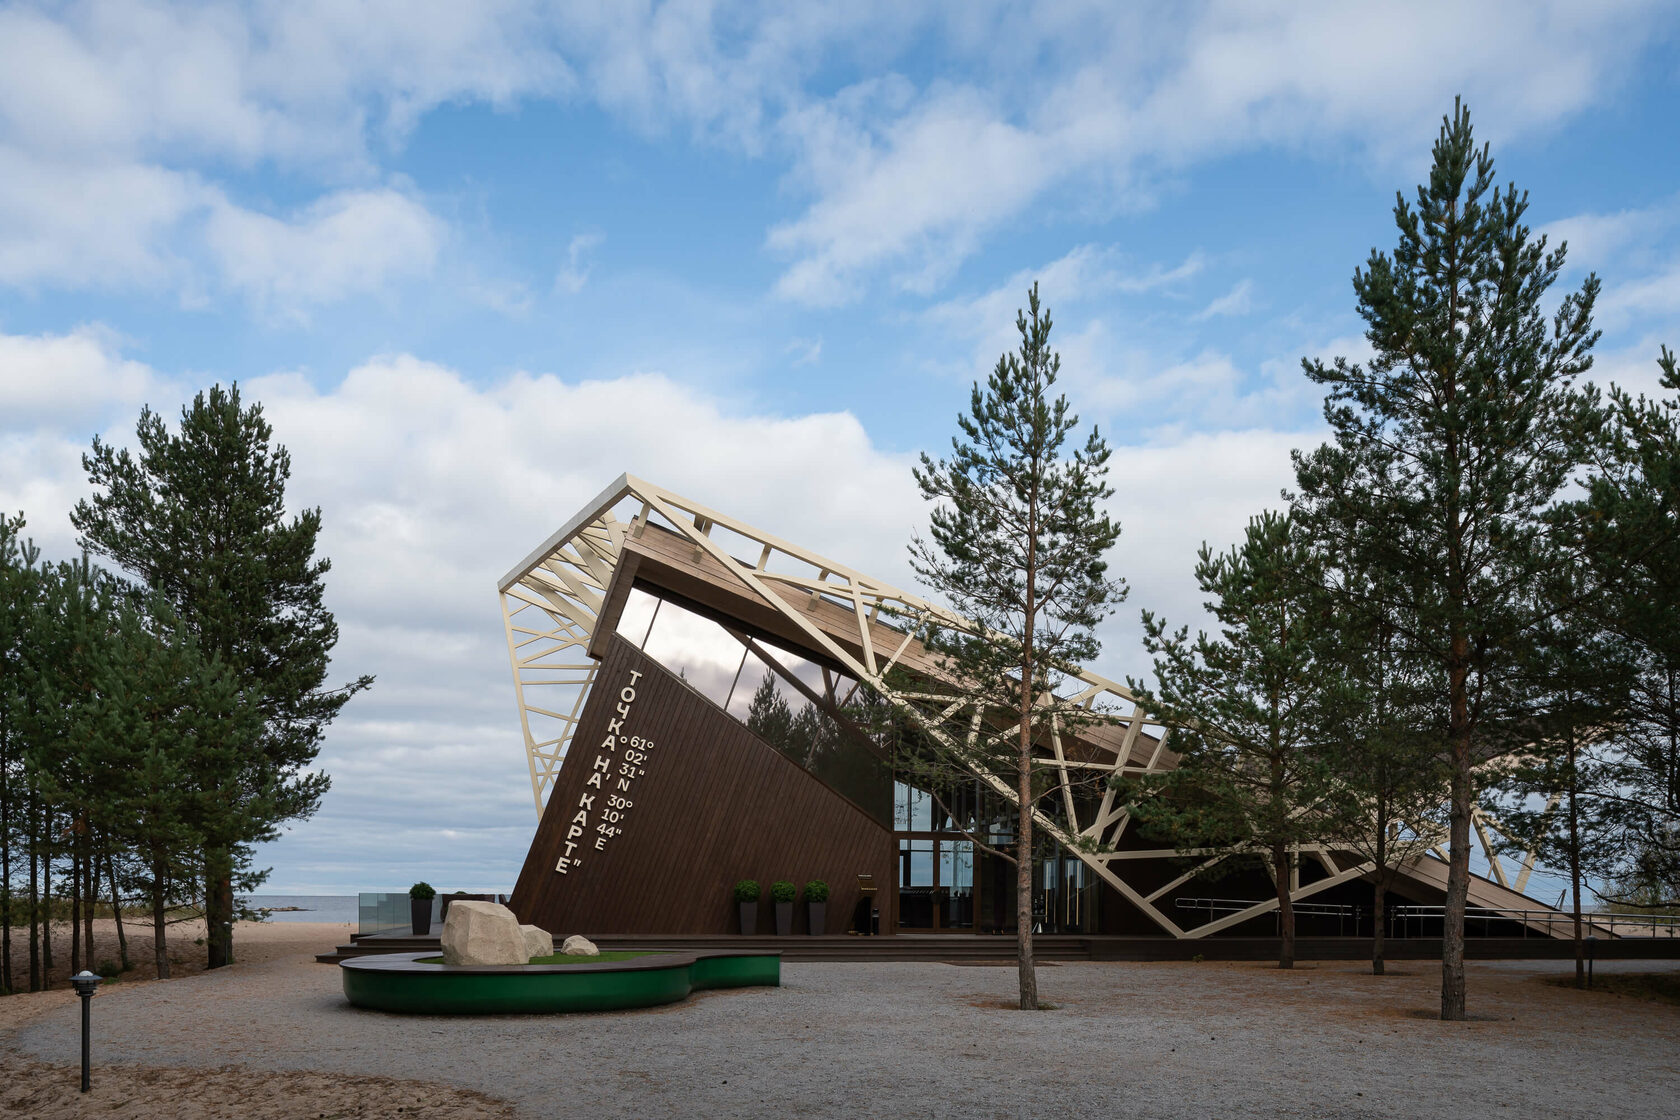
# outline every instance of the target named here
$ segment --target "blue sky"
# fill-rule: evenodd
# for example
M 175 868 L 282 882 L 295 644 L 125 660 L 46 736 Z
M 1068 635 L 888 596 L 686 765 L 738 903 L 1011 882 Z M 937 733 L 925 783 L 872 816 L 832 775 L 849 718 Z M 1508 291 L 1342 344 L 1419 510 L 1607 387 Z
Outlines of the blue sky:
M 1391 246 L 1393 195 L 1421 178 L 1439 119 L 1463 93 L 1504 177 L 1531 191 L 1533 225 L 1571 242 L 1570 286 L 1590 268 L 1602 275 L 1600 377 L 1649 388 L 1659 341 L 1680 345 L 1680 14 L 1673 3 L 1244 4 L 337 4 L 99 3 L 0 5 L 0 509 L 22 509 L 51 555 L 75 548 L 65 513 L 85 488 L 77 458 L 96 432 L 124 442 L 143 402 L 169 413 L 211 380 L 239 378 L 295 454 L 294 500 L 323 507 L 343 676 L 375 671 L 380 683 L 336 724 L 321 758 L 337 782 L 320 815 L 262 852 L 277 889 L 355 891 L 428 880 L 471 888 L 510 885 L 533 826 L 494 591 L 495 579 L 619 472 L 631 471 L 883 576 L 908 582 L 903 543 L 923 520 L 907 468 L 917 450 L 942 447 L 969 386 L 1010 342 L 1015 311 L 1034 278 L 1054 311 L 1069 396 L 1118 443 L 1115 509 L 1127 530 L 1114 560 L 1134 595 L 1105 632 L 1104 672 L 1143 674 L 1137 607 L 1193 622 L 1200 610 L 1190 571 L 1199 542 L 1226 543 L 1289 482 L 1288 449 L 1318 440 L 1318 401 L 1298 370 L 1301 356 L 1363 352 L 1348 279 L 1374 246 Z

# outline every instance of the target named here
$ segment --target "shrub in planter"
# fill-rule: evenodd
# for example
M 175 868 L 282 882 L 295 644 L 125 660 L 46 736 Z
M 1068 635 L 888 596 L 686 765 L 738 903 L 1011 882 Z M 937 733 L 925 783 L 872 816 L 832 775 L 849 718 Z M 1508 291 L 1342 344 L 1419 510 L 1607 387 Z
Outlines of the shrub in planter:
M 775 907 L 776 930 L 778 937 L 791 935 L 793 903 L 797 896 L 797 889 L 791 881 L 776 881 L 771 886 L 771 897 Z
M 429 934 L 431 926 L 431 913 L 436 890 L 424 881 L 415 884 L 410 888 L 409 895 L 411 902 L 411 925 L 414 936 L 425 936 Z
M 760 884 L 756 880 L 745 879 L 737 882 L 734 888 L 734 895 L 738 904 L 742 934 L 750 936 L 756 934 L 758 902 L 761 892 Z
M 817 935 L 826 933 L 826 904 L 830 892 L 825 880 L 812 880 L 805 885 L 804 893 L 808 914 L 808 934 Z

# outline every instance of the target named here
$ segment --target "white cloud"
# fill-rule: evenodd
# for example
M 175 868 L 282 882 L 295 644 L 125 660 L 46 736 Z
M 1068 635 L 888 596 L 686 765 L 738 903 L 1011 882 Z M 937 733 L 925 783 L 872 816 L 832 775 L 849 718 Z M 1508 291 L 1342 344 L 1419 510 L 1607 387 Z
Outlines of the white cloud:
M 820 336 L 814 339 L 796 338 L 784 349 L 784 354 L 792 355 L 791 366 L 796 367 L 813 364 L 820 361 L 823 345 L 823 340 Z
M 1142 648 L 1139 612 L 1146 608 L 1166 617 L 1172 625 L 1210 626 L 1193 574 L 1197 551 L 1204 541 L 1219 551 L 1238 541 L 1249 518 L 1267 509 L 1282 509 L 1281 491 L 1295 481 L 1289 451 L 1314 446 L 1323 438 L 1314 427 L 1296 431 L 1252 428 L 1190 435 L 1144 446 L 1117 446 L 1111 462 L 1111 481 L 1117 490 L 1109 512 L 1121 521 L 1123 533 L 1111 562 L 1114 572 L 1128 579 L 1132 593 L 1118 615 L 1103 629 L 1104 654 L 1095 667 L 1115 679 L 1147 678 L 1151 670 Z
M 91 326 L 60 335 L 0 335 L 0 416 L 31 419 L 51 430 L 77 426 L 95 431 L 123 410 L 137 412 L 140 406 L 176 390 L 176 386 L 145 364 L 121 356 L 117 339 L 108 332 Z M 17 423 L 0 424 L 1 432 Z
M 1205 263 L 1201 252 L 1193 252 L 1177 265 L 1152 264 L 1142 269 L 1114 247 L 1086 244 L 1041 267 L 1020 270 L 998 286 L 977 296 L 951 298 L 931 307 L 921 315 L 925 322 L 974 341 L 973 363 L 976 369 L 990 368 L 998 354 L 1019 344 L 1015 323 L 1017 313 L 1025 308 L 1028 289 L 1038 282 L 1042 301 L 1055 313 L 1057 308 L 1090 303 L 1115 294 L 1132 295 L 1158 291 L 1177 292 L 1185 281 L 1200 273 Z
M 853 294 L 857 273 L 883 263 L 894 263 L 901 288 L 925 293 L 938 285 L 959 260 L 974 249 L 979 235 L 1022 207 L 1049 183 L 1055 167 L 1046 139 L 1002 119 L 980 94 L 969 90 L 942 91 L 884 129 L 878 138 L 843 137 L 850 157 L 842 161 L 826 150 L 807 151 L 801 156 L 810 163 L 832 165 L 835 173 L 821 176 L 818 200 L 799 218 L 772 228 L 767 243 L 774 252 L 801 257 L 776 283 L 779 295 L 822 306 L 843 302 Z
M 791 178 L 814 195 L 804 214 L 771 230 L 769 248 L 794 258 L 776 287 L 786 297 L 813 304 L 841 303 L 855 294 L 871 272 L 885 268 L 900 286 L 921 291 L 938 282 L 990 232 L 1027 211 L 1053 190 L 1111 197 L 1116 205 L 1148 203 L 1140 179 L 1235 149 L 1348 145 L 1369 161 L 1418 167 L 1434 128 L 1458 92 L 1477 110 L 1481 136 L 1495 140 L 1551 127 L 1602 100 L 1619 81 L 1622 63 L 1641 48 L 1643 26 L 1657 5 L 1502 2 L 1470 6 L 1441 1 L 1397 7 L 1331 3 L 1209 4 L 1182 22 L 1177 8 L 1138 29 L 1134 12 L 1117 9 L 1055 24 L 1062 37 L 1046 50 L 1057 63 L 1029 75 L 987 70 L 987 92 L 942 77 L 917 90 L 896 112 L 847 115 L 843 95 L 801 107 L 783 123 L 800 141 L 799 166 Z M 1137 55 L 1126 39 L 1149 46 L 1152 57 Z
M 1231 290 L 1209 302 L 1202 310 L 1191 316 L 1191 321 L 1204 321 L 1214 317 L 1247 315 L 1253 310 L 1254 304 L 1252 296 L 1253 285 L 1251 280 L 1245 279 L 1236 284 Z
M 379 185 L 370 140 L 396 140 L 428 109 L 455 99 L 509 105 L 524 95 L 564 95 L 570 79 L 550 29 L 530 5 L 502 3 L 305 3 L 257 6 L 92 0 L 48 9 L 22 5 L 0 10 L 0 283 L 124 288 L 161 286 L 196 295 L 222 282 L 252 295 L 263 307 L 291 310 L 342 298 L 429 266 L 441 234 L 441 224 L 413 198 Z M 230 167 L 252 171 L 270 166 L 291 170 L 326 189 L 288 220 L 236 205 L 217 176 Z
M 93 288 L 124 287 L 137 283 L 176 283 L 183 264 L 173 243 L 182 222 L 202 205 L 208 193 L 194 175 L 137 163 L 92 164 L 40 158 L 0 142 L 0 283 L 19 285 L 54 282 Z
M 1621 210 L 1613 213 L 1583 213 L 1542 225 L 1536 232 L 1546 237 L 1550 247 L 1567 243 L 1567 265 L 1570 272 L 1603 271 L 1606 266 L 1622 258 L 1630 248 L 1637 250 L 1651 238 L 1680 220 L 1680 199 L 1671 199 L 1655 206 Z
M 442 224 L 421 204 L 396 190 L 345 190 L 323 197 L 289 220 L 250 211 L 220 201 L 212 208 L 205 232 L 207 244 L 228 284 L 247 293 L 263 307 L 292 312 L 362 292 L 379 291 L 392 279 L 422 275 L 431 269 L 444 236 Z
M 929 293 L 998 229 L 1049 201 L 1108 210 L 1148 204 L 1156 180 L 1197 159 L 1268 144 L 1319 150 L 1332 142 L 1374 161 L 1418 163 L 1434 124 L 1456 91 L 1466 93 L 1491 139 L 1545 130 L 1604 99 L 1644 40 L 1656 4 L 1497 0 L 1468 7 L 1443 1 L 1397 8 L 1332 3 L 1206 4 L 1197 9 L 952 3 L 920 10 L 878 2 L 825 9 L 758 3 L 569 6 L 560 10 L 525 0 L 188 5 L 156 0 L 87 0 L 62 6 L 0 9 L 0 165 L 0 282 L 210 287 L 191 251 L 206 224 L 228 224 L 225 173 L 277 169 L 322 192 L 322 207 L 347 190 L 379 194 L 382 158 L 432 108 L 461 102 L 510 107 L 530 99 L 587 100 L 648 134 L 685 126 L 696 141 L 781 160 L 799 212 L 767 230 L 766 247 L 787 261 L 775 290 L 801 303 L 845 303 L 883 274 L 902 291 Z M 327 287 L 291 303 L 339 298 L 361 286 L 275 250 L 269 277 L 252 260 L 226 279 L 274 298 L 311 275 Z M 244 201 L 253 214 L 232 224 L 260 227 L 261 202 Z
M 1599 305 L 1599 320 L 1604 326 L 1615 328 L 1624 327 L 1637 319 L 1656 316 L 1670 319 L 1680 313 L 1680 264 L 1673 264 L 1657 272 L 1610 287 L 1603 293 Z
M 587 282 L 591 267 L 588 256 L 592 250 L 604 242 L 604 235 L 596 232 L 588 232 L 574 235 L 569 242 L 565 261 L 556 276 L 555 289 L 566 294 L 576 294 L 581 291 Z

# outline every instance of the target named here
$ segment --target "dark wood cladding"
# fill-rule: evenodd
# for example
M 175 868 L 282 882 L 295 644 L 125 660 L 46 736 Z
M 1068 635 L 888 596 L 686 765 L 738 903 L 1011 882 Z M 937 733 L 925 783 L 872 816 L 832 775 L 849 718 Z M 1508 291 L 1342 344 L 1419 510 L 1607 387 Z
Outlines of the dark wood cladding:
M 738 879 L 757 879 L 763 887 L 759 932 L 773 931 L 769 883 L 823 879 L 831 886 L 826 933 L 844 933 L 858 900 L 857 875 L 873 874 L 884 933 L 892 931 L 896 850 L 891 832 L 762 740 L 621 637 L 613 636 L 509 904 L 521 919 L 556 934 L 727 934 L 740 928 L 732 890 Z M 583 842 L 572 853 L 583 858 L 562 875 L 555 870 L 582 795 L 598 793 L 586 784 L 632 671 L 638 671 L 636 698 L 620 732 L 649 739 L 655 744 L 627 796 L 635 803 L 621 823 L 623 831 L 598 852 L 593 842 L 604 799 L 597 796 Z M 795 933 L 807 933 L 803 901 L 795 906 Z M 614 772 L 623 753 L 609 755 Z

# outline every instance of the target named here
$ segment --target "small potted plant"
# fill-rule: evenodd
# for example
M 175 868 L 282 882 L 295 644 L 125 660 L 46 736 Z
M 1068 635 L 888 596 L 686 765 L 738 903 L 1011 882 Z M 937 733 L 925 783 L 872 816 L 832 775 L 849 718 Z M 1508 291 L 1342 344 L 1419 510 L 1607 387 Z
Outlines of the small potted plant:
M 427 883 L 422 881 L 415 884 L 410 888 L 409 895 L 411 902 L 411 922 L 413 934 L 417 936 L 426 936 L 430 934 L 433 900 L 436 893 L 435 889 Z
M 808 915 L 808 934 L 815 935 L 826 933 L 826 903 L 829 896 L 829 885 L 823 880 L 812 880 L 805 885 L 804 892 Z
M 756 934 L 758 903 L 762 889 L 756 880 L 746 879 L 737 882 L 733 891 L 739 908 L 741 931 L 743 935 L 751 936 Z
M 775 907 L 776 932 L 778 936 L 789 936 L 792 930 L 793 904 L 797 896 L 797 889 L 791 881 L 775 881 L 771 887 L 771 897 Z

